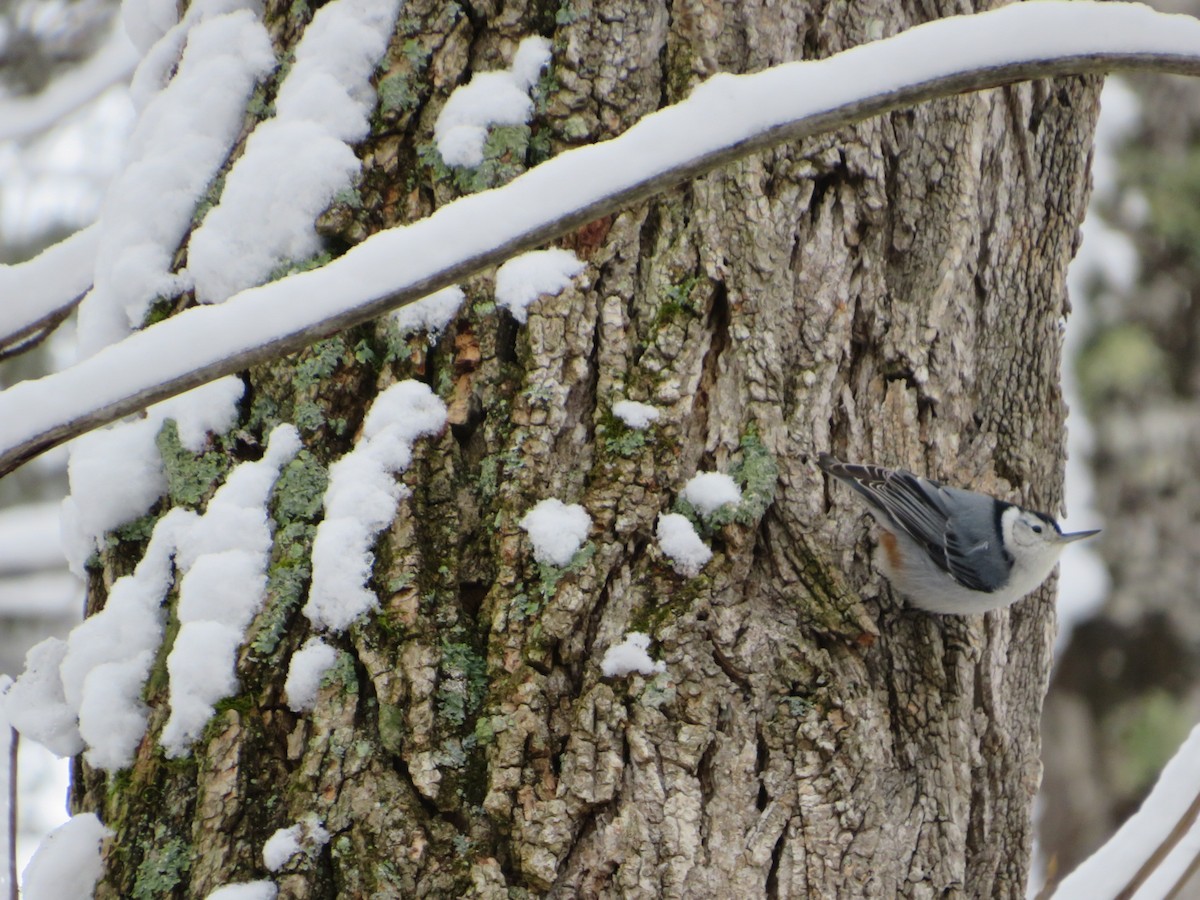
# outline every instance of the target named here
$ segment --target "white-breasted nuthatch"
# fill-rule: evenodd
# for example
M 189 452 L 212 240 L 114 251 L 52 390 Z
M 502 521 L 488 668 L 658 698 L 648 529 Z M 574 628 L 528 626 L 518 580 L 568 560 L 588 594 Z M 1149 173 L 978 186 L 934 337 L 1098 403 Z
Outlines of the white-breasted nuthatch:
M 947 486 L 902 470 L 892 470 L 877 466 L 846 464 L 823 452 L 819 458 L 820 469 L 856 490 L 882 529 L 875 563 L 895 588 L 920 609 L 943 614 L 974 614 L 1009 606 L 1039 587 L 1054 567 L 1065 544 L 1099 533 L 1086 531 L 1064 534 L 1054 518 L 987 495 Z

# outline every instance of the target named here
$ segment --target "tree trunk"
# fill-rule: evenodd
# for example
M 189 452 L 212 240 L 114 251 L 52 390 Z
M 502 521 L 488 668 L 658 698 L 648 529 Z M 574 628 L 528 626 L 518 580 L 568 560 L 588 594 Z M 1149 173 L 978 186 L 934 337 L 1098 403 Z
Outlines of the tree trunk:
M 1054 623 L 1050 590 L 987 617 L 938 617 L 907 610 L 869 565 L 870 531 L 858 505 L 816 470 L 818 451 L 896 465 L 1056 511 L 1063 453 L 1059 323 L 1067 311 L 1064 278 L 1084 203 L 1098 81 L 1065 78 L 932 103 L 812 142 L 767 152 L 576 233 L 567 243 L 588 265 L 573 287 L 535 303 L 524 326 L 493 305 L 490 278 L 465 285 L 470 303 L 434 345 L 421 334 L 399 342 L 383 323 L 332 339 L 290 360 L 249 373 L 243 419 L 224 453 L 247 459 L 277 421 L 298 422 L 308 450 L 286 469 L 272 500 L 275 537 L 267 602 L 239 653 L 240 694 L 222 705 L 187 759 L 167 760 L 155 743 L 166 716 L 165 644 L 149 685 L 150 729 L 133 767 L 112 781 L 79 762 L 73 802 L 115 830 L 96 897 L 202 897 L 222 884 L 273 876 L 284 896 L 1023 897 L 1029 861 L 1031 801 L 1040 779 L 1038 725 Z M 751 71 L 789 60 L 818 58 L 961 8 L 957 5 L 572 2 L 567 5 L 409 2 L 380 72 L 382 104 L 362 155 L 361 204 L 337 204 L 322 221 L 330 239 L 343 242 L 424 215 L 459 192 L 503 182 L 548 153 L 609 138 L 718 71 Z M 331 641 L 341 654 L 311 713 L 294 714 L 282 700 L 288 661 L 311 633 L 301 611 L 325 468 L 351 447 L 373 396 L 405 377 L 429 382 L 451 410 L 445 432 L 417 443 L 398 517 L 379 539 L 372 582 L 382 607 Z M 448 171 L 430 150 L 432 124 L 451 89 L 475 72 L 506 67 L 520 38 L 539 32 L 554 42 L 532 128 L 498 128 L 479 170 Z M 696 472 L 730 472 L 744 491 L 736 514 L 702 532 L 715 554 L 698 578 L 677 575 L 654 539 L 656 521 Z M 519 520 L 547 497 L 583 505 L 593 521 L 587 544 L 564 569 L 536 563 Z M 268 836 L 313 813 L 333 836 L 321 851 L 270 876 L 260 854 Z M 605 679 L 599 662 L 629 630 L 648 633 L 663 674 Z M 91 578 L 91 608 L 103 606 L 106 584 L 130 569 L 144 545 L 115 540 Z M 624 397 L 656 405 L 662 417 L 645 433 L 628 430 L 610 409 Z M 272 32 L 294 41 L 295 18 Z M 292 4 L 271 4 L 280 23 Z

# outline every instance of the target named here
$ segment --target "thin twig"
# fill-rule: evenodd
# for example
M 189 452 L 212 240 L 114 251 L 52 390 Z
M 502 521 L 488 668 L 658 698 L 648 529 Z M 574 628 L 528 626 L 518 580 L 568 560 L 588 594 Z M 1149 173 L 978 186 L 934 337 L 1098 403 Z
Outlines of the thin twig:
M 19 734 L 11 725 L 5 724 L 9 732 L 8 765 L 9 788 L 8 805 L 8 840 L 6 850 L 8 856 L 7 865 L 9 876 L 9 900 L 19 900 L 17 869 L 18 794 L 18 764 Z
M 0 362 L 27 352 L 37 346 L 65 321 L 73 310 L 82 300 L 86 294 L 82 293 L 69 302 L 16 332 L 0 340 Z

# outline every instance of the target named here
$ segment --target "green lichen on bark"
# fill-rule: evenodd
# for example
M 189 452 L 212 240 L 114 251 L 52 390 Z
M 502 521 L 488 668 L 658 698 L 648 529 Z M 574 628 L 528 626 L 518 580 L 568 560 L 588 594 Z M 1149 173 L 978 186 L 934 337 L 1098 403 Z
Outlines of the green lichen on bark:
M 190 845 L 184 841 L 176 838 L 167 840 L 149 852 L 137 867 L 133 888 L 129 895 L 134 900 L 159 900 L 172 894 L 177 887 L 185 883 L 190 866 Z
M 220 448 L 205 452 L 194 453 L 182 445 L 175 421 L 168 419 L 163 424 L 156 438 L 156 443 L 162 459 L 167 482 L 167 493 L 172 505 L 179 506 L 197 507 L 208 498 L 231 467 L 232 463 L 228 455 Z

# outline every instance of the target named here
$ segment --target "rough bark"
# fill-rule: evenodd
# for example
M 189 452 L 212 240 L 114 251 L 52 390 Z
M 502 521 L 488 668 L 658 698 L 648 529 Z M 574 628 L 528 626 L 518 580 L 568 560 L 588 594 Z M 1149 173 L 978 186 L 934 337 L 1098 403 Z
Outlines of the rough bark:
M 111 782 L 80 764 L 73 802 L 116 830 L 98 896 L 202 896 L 225 882 L 262 877 L 261 845 L 273 831 L 315 811 L 334 837 L 316 859 L 297 858 L 280 878 L 281 896 L 976 897 L 1023 897 L 1031 838 L 1030 804 L 1040 776 L 1038 725 L 1054 619 L 1047 589 L 1005 613 L 957 620 L 906 611 L 869 566 L 870 530 L 854 501 L 824 484 L 814 462 L 824 448 L 976 486 L 1054 511 L 1063 453 L 1059 322 L 1068 309 L 1063 278 L 1084 206 L 1097 81 L 1068 78 L 933 103 L 812 142 L 764 153 L 661 199 L 582 229 L 568 243 L 589 265 L 576 287 L 537 303 L 524 327 L 492 307 L 488 278 L 466 286 L 473 304 L 435 345 L 366 327 L 248 376 L 251 397 L 230 455 L 248 455 L 273 421 L 301 421 L 310 455 L 291 466 L 272 503 L 277 526 L 270 595 L 238 661 L 243 693 L 222 707 L 189 760 L 165 761 L 153 742 L 165 716 L 165 677 L 152 678 L 146 697 L 156 711 L 134 767 Z M 348 242 L 520 171 L 546 153 L 612 136 L 716 71 L 748 71 L 796 58 L 817 58 L 960 8 L 930 4 L 587 3 L 449 6 L 431 1 L 408 3 L 381 77 L 394 90 L 365 146 L 361 209 L 333 208 L 323 223 L 332 240 Z M 383 606 L 336 642 L 343 656 L 312 714 L 296 716 L 281 702 L 283 672 L 309 630 L 299 611 L 324 467 L 349 447 L 372 395 L 400 377 L 427 379 L 450 406 L 451 426 L 418 446 L 399 516 L 379 541 L 374 582 Z M 466 179 L 439 168 L 426 151 L 438 108 L 468 73 L 505 65 L 517 40 L 536 31 L 553 37 L 555 54 L 532 130 L 502 128 L 483 167 Z M 745 491 L 740 511 L 706 533 L 716 555 L 697 579 L 677 576 L 653 540 L 655 521 L 695 472 L 731 471 Z M 536 565 L 518 519 L 548 496 L 585 505 L 594 522 L 588 543 L 565 570 Z M 599 660 L 628 630 L 648 631 L 666 673 L 605 680 Z M 139 544 L 118 541 L 92 577 L 91 605 L 138 556 Z M 623 428 L 610 404 L 626 397 L 656 404 L 663 416 L 645 436 Z M 276 29 L 282 45 L 299 33 L 293 22 Z

